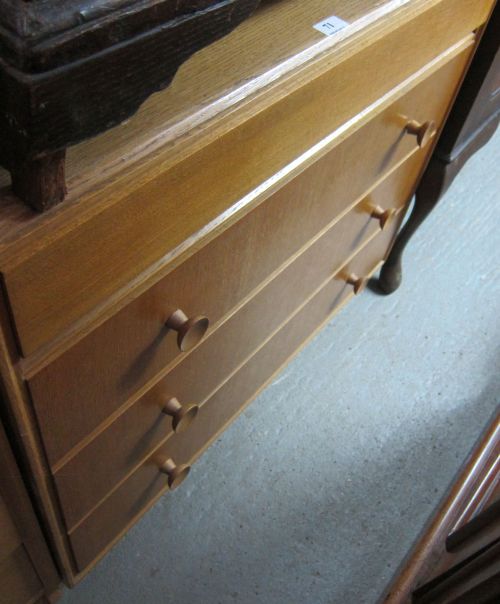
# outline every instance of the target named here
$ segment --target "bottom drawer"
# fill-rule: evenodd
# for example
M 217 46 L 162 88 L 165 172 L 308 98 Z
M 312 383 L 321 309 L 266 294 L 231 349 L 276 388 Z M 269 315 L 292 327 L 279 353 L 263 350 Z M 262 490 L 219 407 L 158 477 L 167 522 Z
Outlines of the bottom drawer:
M 190 463 L 203 452 L 218 435 L 287 361 L 315 332 L 352 293 L 354 288 L 346 283 L 348 274 L 367 275 L 374 270 L 387 251 L 399 221 L 394 221 L 390 228 L 378 235 L 349 263 L 344 267 L 302 306 L 274 336 L 230 379 L 201 406 L 198 419 L 187 432 L 174 435 L 122 484 L 90 515 L 74 528 L 69 535 L 78 570 L 82 571 L 90 564 L 148 508 L 167 487 L 166 477 L 159 472 L 159 467 L 167 458 L 172 458 L 178 466 Z

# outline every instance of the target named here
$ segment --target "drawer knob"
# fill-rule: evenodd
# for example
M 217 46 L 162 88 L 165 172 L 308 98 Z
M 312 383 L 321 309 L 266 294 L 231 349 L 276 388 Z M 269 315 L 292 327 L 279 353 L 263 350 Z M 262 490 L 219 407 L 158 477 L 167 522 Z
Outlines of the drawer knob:
M 392 208 L 384 210 L 382 207 L 377 205 L 371 207 L 371 216 L 375 219 L 379 221 L 380 229 L 383 231 L 395 215 L 395 209 Z
M 182 310 L 178 309 L 166 320 L 166 326 L 170 329 L 178 331 L 177 342 L 179 349 L 183 352 L 187 352 L 195 346 L 201 341 L 207 330 L 209 325 L 209 319 L 203 316 L 199 316 L 192 318 L 188 318 Z
M 180 433 L 186 430 L 196 417 L 199 410 L 199 406 L 195 404 L 182 406 L 176 397 L 171 397 L 163 406 L 162 411 L 163 413 L 172 417 L 172 427 L 175 433 Z
M 160 472 L 168 477 L 168 485 L 171 490 L 174 490 L 182 484 L 182 483 L 187 477 L 190 471 L 190 466 L 186 465 L 177 466 L 174 461 L 170 457 L 163 462 L 159 468 Z
M 362 292 L 365 287 L 367 279 L 360 277 L 354 273 L 352 273 L 347 277 L 346 281 L 348 284 L 353 286 L 353 290 L 355 295 L 357 295 Z
M 434 121 L 429 121 L 422 123 L 415 120 L 412 120 L 407 123 L 406 127 L 406 131 L 410 134 L 416 136 L 418 145 L 420 148 L 424 148 L 435 135 L 437 131 L 436 125 Z

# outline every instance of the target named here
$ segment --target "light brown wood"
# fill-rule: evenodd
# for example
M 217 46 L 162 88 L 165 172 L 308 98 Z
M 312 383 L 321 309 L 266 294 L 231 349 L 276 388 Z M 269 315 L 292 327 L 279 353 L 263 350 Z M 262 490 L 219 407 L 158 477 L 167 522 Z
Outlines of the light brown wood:
M 186 251 L 186 242 L 191 238 L 206 240 L 220 225 L 221 216 L 226 226 L 229 215 L 234 219 L 257 204 L 266 193 L 263 183 L 280 181 L 279 173 L 342 125 L 380 99 L 430 61 L 466 36 L 486 18 L 489 0 L 443 0 L 375 42 L 302 87 L 287 80 L 285 89 L 288 94 L 170 168 L 156 171 L 151 164 L 144 181 L 138 178 L 136 188 L 129 187 L 123 197 L 86 221 L 83 215 L 68 229 L 50 233 L 49 239 L 38 238 L 35 246 L 10 246 L 2 270 L 19 340 L 26 355 L 71 328 L 98 305 L 111 303 L 110 298 L 134 279 L 143 279 L 142 271 L 151 271 L 151 279 L 158 279 L 173 258 Z
M 310 69 L 312 62 L 334 46 L 337 58 L 369 44 L 394 28 L 435 4 L 437 0 L 420 1 L 392 0 L 379 1 L 367 0 L 312 0 L 306 5 L 300 0 L 288 0 L 284 2 L 264 2 L 250 23 L 239 27 L 238 31 L 194 56 L 183 66 L 169 89 L 151 97 L 143 106 L 138 115 L 116 129 L 69 150 L 68 168 L 71 193 L 80 195 L 90 179 L 95 179 L 95 170 L 103 178 L 102 172 L 120 172 L 120 158 L 134 156 L 141 150 L 159 146 L 162 142 L 175 140 L 191 131 L 193 118 L 198 127 L 232 108 L 270 84 L 269 71 L 277 71 L 281 78 L 305 65 Z M 350 24 L 334 39 L 326 38 L 310 26 L 332 14 L 339 15 Z M 0 180 L 1 185 L 9 183 L 6 173 Z
M 38 575 L 49 591 L 59 583 L 58 571 L 63 573 L 69 584 L 73 575 L 71 562 L 56 501 L 52 482 L 43 453 L 43 449 L 24 383 L 20 377 L 16 367 L 17 356 L 8 323 L 8 313 L 0 296 L 0 376 L 2 391 L 0 403 L 5 409 L 5 416 L 9 419 L 8 430 L 10 439 L 16 442 L 17 453 L 21 458 L 18 462 L 11 449 L 2 423 L 0 423 L 0 458 L 2 462 L 2 472 L 0 472 L 0 489 L 7 504 L 15 519 L 17 529 L 29 551 L 33 550 L 32 560 L 36 560 Z M 33 500 L 29 501 L 24 484 L 19 474 L 18 463 L 23 464 L 23 469 L 32 489 Z M 46 537 L 52 553 L 56 555 L 56 566 L 47 551 L 47 546 L 44 537 Z M 33 505 L 38 510 L 38 516 L 34 517 Z M 43 523 L 44 534 L 37 522 Z
M 345 260 L 361 249 L 379 230 L 365 210 L 365 199 L 349 213 L 310 243 L 308 248 L 289 264 L 268 284 L 206 339 L 195 351 L 172 369 L 140 399 L 128 408 L 103 431 L 97 433 L 91 442 L 55 472 L 55 480 L 67 525 L 69 529 L 104 498 L 112 487 L 133 471 L 161 441 L 172 434 L 170 421 L 161 420 L 162 401 L 171 396 L 201 404 L 253 354 L 314 291 L 342 266 Z M 424 156 L 416 153 L 374 190 L 368 198 L 401 210 L 411 195 L 415 176 L 421 168 Z M 106 464 L 99 463 L 106 458 Z
M 310 301 L 293 314 L 283 328 L 201 407 L 199 420 L 193 424 L 192 430 L 172 437 L 162 446 L 124 483 L 109 496 L 98 509 L 69 534 L 78 567 L 81 572 L 125 527 L 128 523 L 153 501 L 156 496 L 165 490 L 165 485 L 158 473 L 158 458 L 175 459 L 177 464 L 191 464 L 235 416 L 240 413 L 259 388 L 332 313 L 352 293 L 339 272 L 338 278 L 331 279 L 313 295 Z M 379 235 L 340 272 L 355 270 L 364 275 L 370 274 L 386 252 L 397 226 L 395 221 L 394 227 Z
M 50 463 L 54 465 L 114 411 L 170 363 L 178 359 L 179 353 L 174 341 L 164 328 L 165 320 L 179 306 L 190 316 L 203 314 L 209 317 L 214 328 L 230 310 L 240 303 L 274 271 L 321 229 L 346 210 L 392 168 L 417 149 L 413 138 L 401 136 L 407 120 L 401 120 L 401 114 L 426 115 L 440 123 L 448 106 L 450 97 L 469 54 L 468 50 L 447 64 L 372 121 L 233 226 L 59 358 L 30 379 L 29 384 Z M 359 166 L 354 177 L 352 167 Z M 226 250 L 238 250 L 230 254 Z
M 45 216 L 34 216 L 20 204 L 13 208 L 15 202 L 2 192 L 0 231 L 0 247 L 26 236 L 36 236 L 35 232 L 58 232 L 68 227 L 83 210 L 86 216 L 100 211 L 99 205 L 114 200 L 117 189 L 122 192 L 137 180 L 136 169 L 130 174 L 132 164 L 139 163 L 149 171 L 152 163 L 161 162 L 164 166 L 168 157 L 174 162 L 193 153 L 193 149 L 218 136 L 268 104 L 269 97 L 276 99 L 288 94 L 289 87 L 283 86 L 291 77 L 296 81 L 299 73 L 301 86 L 383 37 L 438 4 L 442 0 L 311 0 L 306 4 L 300 0 L 288 0 L 284 2 L 269 2 L 262 5 L 251 21 L 239 27 L 238 31 L 194 56 L 182 68 L 170 88 L 149 98 L 136 116 L 118 128 L 70 149 L 67 165 L 71 199 L 65 205 Z M 310 26 L 333 13 L 346 20 L 350 25 L 332 39 L 319 33 Z M 8 185 L 8 176 L 0 170 L 0 185 Z M 85 208 L 75 206 L 83 197 Z

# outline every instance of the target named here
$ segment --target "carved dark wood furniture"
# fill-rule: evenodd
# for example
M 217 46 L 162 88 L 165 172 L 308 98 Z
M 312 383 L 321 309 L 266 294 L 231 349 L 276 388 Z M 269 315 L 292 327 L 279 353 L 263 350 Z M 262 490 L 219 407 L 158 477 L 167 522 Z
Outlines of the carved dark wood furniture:
M 66 148 L 117 125 L 130 117 L 151 94 L 164 88 L 170 83 L 181 64 L 195 52 L 228 33 L 252 13 L 261 0 L 81 0 L 0 0 L 0 130 L 1 134 L 0 163 L 11 172 L 14 192 L 34 208 L 43 210 L 63 200 L 66 192 L 64 168 Z
M 406 246 L 415 232 L 431 212 L 468 159 L 491 138 L 499 124 L 500 114 L 500 4 L 497 4 L 455 103 L 426 171 L 423 176 L 416 192 L 415 203 L 412 214 L 396 240 L 395 244 L 381 272 L 378 285 L 384 293 L 390 294 L 398 288 L 402 279 L 402 256 Z

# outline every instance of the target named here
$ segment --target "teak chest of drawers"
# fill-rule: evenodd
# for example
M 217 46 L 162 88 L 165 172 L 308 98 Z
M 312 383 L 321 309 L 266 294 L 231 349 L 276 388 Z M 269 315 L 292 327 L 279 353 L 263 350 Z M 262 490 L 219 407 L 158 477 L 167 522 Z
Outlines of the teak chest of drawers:
M 36 215 L 12 195 L 4 173 L 0 210 L 0 268 L 3 280 L 1 370 L 10 435 L 16 440 L 50 545 L 66 582 L 73 585 L 164 492 L 181 484 L 194 461 L 270 379 L 352 295 L 357 294 L 386 257 L 494 4 L 492 0 L 283 1 L 262 4 L 256 14 L 227 37 L 193 56 L 179 72 L 171 87 L 150 98 L 131 121 L 68 151 L 68 200 L 44 214 Z M 334 13 L 347 23 L 337 34 L 326 37 L 313 26 Z

